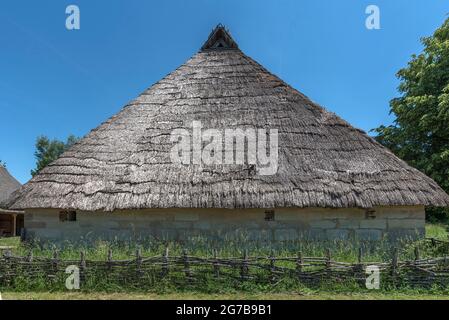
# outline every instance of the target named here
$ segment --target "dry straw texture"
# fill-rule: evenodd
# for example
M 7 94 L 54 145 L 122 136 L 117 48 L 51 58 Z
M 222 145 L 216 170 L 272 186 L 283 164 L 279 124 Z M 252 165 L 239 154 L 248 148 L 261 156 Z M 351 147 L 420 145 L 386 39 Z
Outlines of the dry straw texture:
M 2 202 L 6 201 L 12 193 L 21 187 L 21 184 L 13 177 L 9 173 L 6 168 L 1 165 L 0 166 L 0 208 L 2 208 Z
M 449 206 L 449 196 L 431 179 L 405 163 L 362 131 L 322 108 L 269 72 L 263 67 L 240 51 L 226 31 L 219 26 L 202 49 L 183 65 L 155 84 L 111 118 L 90 133 L 23 187 L 10 203 L 13 209 L 51 208 L 112 211 L 118 209 L 161 208 L 265 208 L 288 207 L 365 207 L 399 205 Z M 195 165 L 184 166 L 172 163 L 170 156 L 171 147 L 170 134 L 176 128 L 190 128 L 194 120 L 202 122 L 204 128 L 262 128 L 279 130 L 279 170 L 274 176 L 260 176 L 248 165 L 199 166 Z

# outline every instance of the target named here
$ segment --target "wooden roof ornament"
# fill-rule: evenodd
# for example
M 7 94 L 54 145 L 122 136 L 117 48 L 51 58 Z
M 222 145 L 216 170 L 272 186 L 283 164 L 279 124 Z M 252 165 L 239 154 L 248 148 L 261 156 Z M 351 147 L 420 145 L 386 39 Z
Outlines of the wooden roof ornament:
M 201 49 L 203 51 L 207 50 L 220 49 L 238 49 L 238 45 L 233 39 L 228 30 L 220 23 L 211 33 L 208 39 Z

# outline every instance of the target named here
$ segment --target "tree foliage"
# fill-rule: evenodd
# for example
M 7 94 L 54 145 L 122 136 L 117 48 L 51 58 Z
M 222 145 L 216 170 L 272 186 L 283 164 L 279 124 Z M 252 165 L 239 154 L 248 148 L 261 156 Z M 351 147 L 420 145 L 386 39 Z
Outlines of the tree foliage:
M 434 34 L 421 40 L 424 47 L 422 54 L 413 55 L 407 67 L 400 70 L 397 75 L 400 80 L 399 90 L 401 96 L 392 100 L 390 104 L 391 112 L 397 117 L 392 125 L 379 127 L 373 130 L 377 133 L 377 140 L 411 165 L 422 171 L 435 180 L 445 191 L 449 193 L 449 18 L 438 28 Z M 444 211 L 440 210 L 433 210 L 431 214 L 442 216 Z
M 0 161 L 0 167 L 2 167 L 6 168 L 6 162 L 5 162 L 1 160 Z
M 36 150 L 34 154 L 36 159 L 36 168 L 30 172 L 34 176 L 40 172 L 44 168 L 49 164 L 57 159 L 62 153 L 68 149 L 80 139 L 72 135 L 70 135 L 65 142 L 57 140 L 58 139 L 51 140 L 47 137 L 43 136 L 38 137 L 36 144 Z

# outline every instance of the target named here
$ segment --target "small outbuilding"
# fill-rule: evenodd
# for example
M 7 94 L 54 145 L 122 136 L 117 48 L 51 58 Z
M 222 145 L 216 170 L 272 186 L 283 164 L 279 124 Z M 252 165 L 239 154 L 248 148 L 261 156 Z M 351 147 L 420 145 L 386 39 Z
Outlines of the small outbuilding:
M 10 210 L 6 210 L 6 205 L 2 205 L 2 203 L 5 203 L 12 193 L 21 187 L 21 185 L 7 170 L 3 165 L 0 165 L 0 237 L 7 237 L 20 236 L 22 230 L 24 226 L 24 216 L 22 211 Z
M 183 240 L 196 236 L 226 239 L 243 235 L 250 240 L 281 241 L 306 237 L 314 239 L 350 239 L 379 240 L 384 237 L 423 236 L 426 206 L 449 206 L 449 197 L 433 180 L 400 159 L 365 133 L 315 103 L 242 52 L 227 30 L 220 24 L 211 34 L 201 50 L 185 63 L 130 102 L 118 113 L 92 131 L 20 189 L 9 203 L 10 209 L 25 210 L 25 227 L 29 237 L 52 240 L 79 239 L 84 236 L 107 238 L 141 236 Z M 269 145 L 269 157 L 256 157 L 253 148 L 259 148 Z M 231 145 L 230 156 L 232 163 L 224 161 L 223 149 Z M 215 141 L 222 134 L 231 134 L 230 145 L 226 139 Z

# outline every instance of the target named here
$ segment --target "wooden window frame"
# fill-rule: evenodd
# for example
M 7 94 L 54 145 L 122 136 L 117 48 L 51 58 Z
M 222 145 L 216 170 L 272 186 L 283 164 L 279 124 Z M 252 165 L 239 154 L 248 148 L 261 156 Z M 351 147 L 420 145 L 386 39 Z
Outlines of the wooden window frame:
M 270 222 L 275 221 L 275 210 L 266 210 L 265 213 L 265 221 Z

